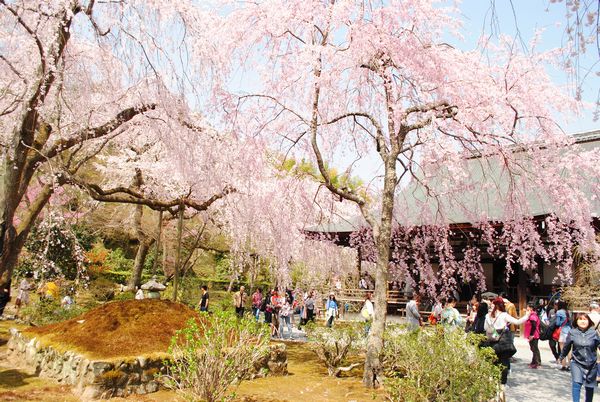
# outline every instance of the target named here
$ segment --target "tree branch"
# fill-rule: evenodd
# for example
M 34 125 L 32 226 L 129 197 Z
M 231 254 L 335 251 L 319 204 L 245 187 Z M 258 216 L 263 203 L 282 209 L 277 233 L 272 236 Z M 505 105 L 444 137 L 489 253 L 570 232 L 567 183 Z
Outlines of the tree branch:
M 128 203 L 129 204 L 144 205 L 154 210 L 161 211 L 169 210 L 182 204 L 187 207 L 200 211 L 205 211 L 215 202 L 236 191 L 234 188 L 228 185 L 224 187 L 222 191 L 201 202 L 196 201 L 190 198 L 189 195 L 182 199 L 162 200 L 148 198 L 142 193 L 130 188 L 120 186 L 110 189 L 105 190 L 95 184 L 85 182 L 72 176 L 66 179 L 68 183 L 72 184 L 84 190 L 95 200 L 103 202 Z

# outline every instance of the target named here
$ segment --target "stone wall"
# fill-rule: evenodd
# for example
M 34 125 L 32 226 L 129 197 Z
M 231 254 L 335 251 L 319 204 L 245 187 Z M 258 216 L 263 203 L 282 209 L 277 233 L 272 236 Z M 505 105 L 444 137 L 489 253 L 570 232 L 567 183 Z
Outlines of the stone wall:
M 162 359 L 151 359 L 141 356 L 134 359 L 124 360 L 99 361 L 86 358 L 73 352 L 60 353 L 51 347 L 44 346 L 35 338 L 29 339 L 13 327 L 8 344 L 8 359 L 16 363 L 32 369 L 40 376 L 51 378 L 63 383 L 73 386 L 75 393 L 85 400 L 156 392 L 160 387 L 160 383 L 156 379 L 156 375 L 165 371 Z M 268 355 L 255 365 L 253 373 L 248 376 L 252 378 L 263 377 L 267 375 L 287 375 L 287 354 L 285 344 L 272 344 Z

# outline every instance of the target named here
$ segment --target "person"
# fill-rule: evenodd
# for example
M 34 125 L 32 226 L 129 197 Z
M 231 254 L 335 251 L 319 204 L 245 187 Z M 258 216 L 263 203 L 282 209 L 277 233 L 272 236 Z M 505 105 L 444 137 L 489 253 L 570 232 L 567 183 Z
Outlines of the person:
M 305 298 L 304 303 L 306 311 L 305 316 L 306 314 L 305 322 L 303 323 L 307 324 L 310 320 L 314 322 L 315 311 L 315 307 L 314 292 L 312 289 L 308 294 L 309 295 Z
M 537 313 L 540 320 L 540 322 L 544 323 L 545 325 L 549 325 L 549 319 L 547 314 L 546 307 L 545 299 L 541 298 L 540 298 L 538 302 L 538 306 L 536 310 Z
M 247 296 L 245 292 L 245 288 L 244 286 L 240 286 L 239 290 L 235 293 L 234 294 L 234 305 L 236 313 L 240 318 L 242 318 L 244 314 L 244 312 Z
M 593 300 L 590 304 L 590 310 L 588 314 L 589 317 L 592 321 L 594 327 L 596 328 L 600 336 L 600 326 L 599 328 L 600 320 L 600 306 L 598 302 L 594 301 Z
M 437 300 L 439 301 L 436 301 L 433 307 L 431 315 L 432 317 L 431 321 L 432 324 L 436 324 L 440 322 L 441 318 L 441 314 L 444 308 L 443 304 L 441 300 Z
M 336 299 L 334 294 L 332 292 L 329 296 L 325 306 L 327 327 L 331 328 L 333 324 L 334 318 L 338 316 L 338 307 Z
M 207 285 L 203 285 L 201 288 L 202 295 L 199 304 L 199 310 L 202 312 L 208 312 L 209 304 L 209 298 L 210 298 Z
M 0 287 L 0 316 L 2 316 L 4 312 L 6 306 L 10 300 L 11 284 L 11 279 L 9 279 L 7 283 L 4 284 L 4 286 Z
M 506 312 L 511 316 L 514 318 L 518 318 L 517 310 L 515 304 L 508 300 L 506 292 L 500 292 L 500 297 L 504 300 Z M 517 329 L 516 325 L 512 324 L 509 327 L 510 329 L 513 333 L 517 331 Z
M 580 313 L 576 315 L 575 327 L 570 329 L 559 358 L 561 362 L 566 361 L 568 355 L 572 350 L 571 359 L 572 401 L 576 402 L 580 401 L 581 388 L 585 386 L 585 402 L 591 402 L 593 399 L 594 390 L 597 386 L 597 375 L 598 371 L 597 354 L 597 350 L 600 345 L 600 339 L 594 327 L 592 321 L 587 313 Z
M 28 271 L 21 281 L 19 286 L 19 290 L 15 304 L 17 308 L 17 310 L 24 305 L 28 305 L 30 301 L 30 297 L 29 295 L 31 290 L 33 286 L 28 280 L 34 276 Z
M 524 326 L 524 335 L 529 343 L 532 354 L 532 360 L 530 364 L 529 363 L 529 368 L 536 369 L 541 366 L 541 357 L 538 345 L 539 340 L 540 336 L 540 320 L 536 310 L 534 302 L 529 302 L 527 308 L 527 310 L 530 315 Z
M 252 313 L 255 318 L 255 319 L 258 323 L 260 315 L 261 307 L 263 300 L 262 290 L 261 288 L 257 288 L 255 292 L 253 293 L 252 298 Z
M 272 322 L 272 311 L 271 298 L 272 292 L 266 291 L 266 293 L 262 302 L 261 309 L 264 313 L 264 323 L 269 325 L 269 327 L 271 326 Z
M 552 332 L 556 327 L 556 321 L 557 319 L 556 314 L 558 310 L 558 302 L 554 301 L 552 304 L 547 306 L 547 311 L 548 323 L 550 334 L 552 334 Z M 558 340 L 553 339 L 552 336 L 549 336 L 548 340 L 550 348 L 554 358 L 554 363 L 559 364 L 559 359 L 560 351 L 558 343 Z
M 56 300 L 59 298 L 60 294 L 60 289 L 58 285 L 55 281 L 48 281 L 41 287 L 40 292 L 42 297 L 48 299 L 52 300 Z
M 489 309 L 487 302 L 480 302 L 478 306 L 477 311 L 472 327 L 472 331 L 477 334 L 485 334 L 485 322 Z
M 455 308 L 457 300 L 452 296 L 447 299 L 445 307 L 441 314 L 441 323 L 446 326 L 451 327 L 456 327 L 461 326 L 463 321 L 461 316 L 457 309 Z
M 67 310 L 71 309 L 71 308 L 74 303 L 74 301 L 70 294 L 72 292 L 68 292 L 63 298 L 61 301 L 61 307 L 62 307 Z
M 366 290 L 368 287 L 366 279 L 366 277 L 364 276 L 360 278 L 359 285 L 359 289 L 364 290 Z
M 144 298 L 144 294 L 143 290 L 139 287 L 136 286 L 137 292 L 136 290 L 135 296 L 135 300 L 143 300 Z
M 409 329 L 414 330 L 418 329 L 419 327 L 423 325 L 421 316 L 419 312 L 420 297 L 417 293 L 413 293 L 412 299 L 407 303 L 406 308 L 406 317 Z
M 558 339 L 557 339 L 559 347 L 559 353 L 563 354 L 562 353 L 566 339 L 572 327 L 570 321 L 569 313 L 567 309 L 567 305 L 565 301 L 559 300 L 557 304 L 558 310 L 556 314 L 556 327 L 560 329 L 560 333 Z M 568 364 L 562 363 L 561 371 L 568 371 L 569 369 Z
M 501 336 L 506 336 L 512 340 L 512 333 L 509 334 L 508 324 L 521 325 L 529 318 L 529 313 L 526 313 L 523 317 L 516 319 L 506 312 L 505 303 L 503 298 L 499 297 L 493 300 L 493 308 L 487 315 L 484 325 L 485 331 L 489 339 L 497 338 L 496 335 Z M 510 359 L 514 353 L 508 354 L 500 353 L 496 352 L 497 358 L 497 363 L 502 367 L 501 380 L 502 386 L 506 385 L 510 368 Z
M 285 300 L 285 299 L 279 291 L 279 287 L 275 287 L 272 292 L 271 299 L 270 303 L 272 308 L 271 325 L 271 335 L 275 337 L 279 334 L 279 321 L 280 323 L 279 314 Z
M 284 338 L 283 334 L 284 324 L 288 329 L 289 339 L 292 339 L 292 335 L 293 335 L 290 317 L 292 313 L 292 305 L 290 297 L 285 297 L 285 300 L 281 307 L 279 311 L 279 338 L 282 339 Z
M 476 317 L 478 308 L 480 301 L 477 297 L 477 296 L 474 295 L 467 305 L 467 313 L 465 330 L 470 333 L 473 329 L 473 327 L 474 321 Z
M 361 310 L 361 315 L 365 321 L 365 334 L 368 335 L 370 329 L 374 314 L 374 307 L 370 297 L 372 297 L 370 292 L 366 292 L 365 298 L 363 306 Z

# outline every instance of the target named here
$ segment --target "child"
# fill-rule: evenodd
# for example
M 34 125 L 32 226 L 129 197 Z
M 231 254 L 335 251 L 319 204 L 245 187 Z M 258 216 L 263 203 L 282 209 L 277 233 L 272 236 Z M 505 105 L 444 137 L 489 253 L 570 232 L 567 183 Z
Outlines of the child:
M 530 315 L 528 320 L 524 323 L 524 331 L 525 337 L 529 340 L 530 349 L 533 355 L 531 364 L 529 364 L 529 368 L 536 369 L 541 366 L 541 359 L 540 352 L 538 346 L 540 335 L 540 320 L 535 308 L 535 303 L 530 302 L 527 307 L 527 311 Z

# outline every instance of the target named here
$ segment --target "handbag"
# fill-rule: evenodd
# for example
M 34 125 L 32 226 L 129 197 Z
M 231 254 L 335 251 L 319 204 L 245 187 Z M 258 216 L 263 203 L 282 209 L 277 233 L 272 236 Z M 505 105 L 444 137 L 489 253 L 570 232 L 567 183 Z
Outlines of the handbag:
M 503 358 L 509 358 L 516 354 L 517 350 L 514 344 L 514 336 L 512 332 L 506 327 L 500 334 L 498 341 L 492 345 L 492 347 L 498 357 Z
M 555 341 L 559 341 L 560 336 L 563 326 L 566 324 L 567 320 L 566 318 L 565 320 L 561 326 L 554 329 L 552 333 L 552 339 Z

